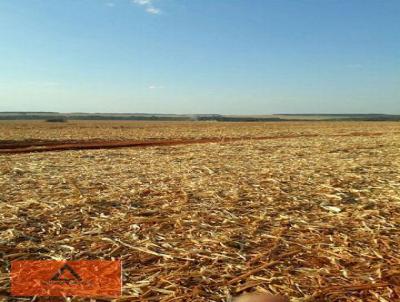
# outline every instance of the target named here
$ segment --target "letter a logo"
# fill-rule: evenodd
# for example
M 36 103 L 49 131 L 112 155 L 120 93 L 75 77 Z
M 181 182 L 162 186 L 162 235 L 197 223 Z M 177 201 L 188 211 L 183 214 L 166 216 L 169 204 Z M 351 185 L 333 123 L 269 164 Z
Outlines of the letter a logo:
M 66 282 L 71 281 L 82 281 L 81 277 L 67 264 L 64 264 L 59 270 L 51 279 L 53 281 L 62 281 Z

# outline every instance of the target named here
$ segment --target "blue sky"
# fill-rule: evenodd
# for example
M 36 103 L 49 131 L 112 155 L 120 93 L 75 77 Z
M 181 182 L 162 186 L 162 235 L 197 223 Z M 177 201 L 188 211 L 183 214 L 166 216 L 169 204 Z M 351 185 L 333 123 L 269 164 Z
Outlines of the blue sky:
M 122 112 L 253 114 L 288 113 L 400 113 L 400 1 L 394 0 L 125 0 L 0 0 L 0 111 Z

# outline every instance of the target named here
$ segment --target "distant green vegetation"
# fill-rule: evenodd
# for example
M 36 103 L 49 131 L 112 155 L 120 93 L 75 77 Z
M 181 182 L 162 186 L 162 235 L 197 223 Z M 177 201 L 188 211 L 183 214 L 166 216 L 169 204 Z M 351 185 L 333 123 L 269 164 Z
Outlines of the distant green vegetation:
M 63 114 L 56 112 L 0 112 L 0 120 L 44 120 L 48 122 L 65 122 L 68 120 L 115 120 L 148 121 L 207 121 L 230 122 L 268 122 L 291 121 L 317 121 L 321 120 L 334 121 L 400 121 L 400 115 L 376 114 L 280 114 L 261 116 L 254 115 L 252 116 L 243 115 L 243 116 L 238 115 L 232 116 L 228 115 L 210 114 L 185 115 L 163 114 L 151 114 L 141 113 L 123 114 L 101 113 L 69 113 Z
M 53 117 L 55 118 L 50 118 L 46 120 L 46 122 L 55 123 L 60 123 L 67 122 L 67 118 L 63 117 Z

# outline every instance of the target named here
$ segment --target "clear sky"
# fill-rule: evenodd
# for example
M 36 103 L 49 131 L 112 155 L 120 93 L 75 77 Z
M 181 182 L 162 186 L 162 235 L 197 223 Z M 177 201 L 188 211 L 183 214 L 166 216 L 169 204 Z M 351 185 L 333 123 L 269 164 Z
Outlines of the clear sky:
M 0 111 L 123 112 L 247 114 L 294 113 L 400 113 L 400 0 L 119 0 L 0 0 Z

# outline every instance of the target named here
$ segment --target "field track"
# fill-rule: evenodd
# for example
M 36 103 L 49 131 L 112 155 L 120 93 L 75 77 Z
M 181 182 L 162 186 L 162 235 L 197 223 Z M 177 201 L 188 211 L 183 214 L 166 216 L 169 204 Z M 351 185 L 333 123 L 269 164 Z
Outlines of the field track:
M 225 138 L 217 137 L 193 139 L 179 139 L 157 140 L 24 140 L 20 141 L 12 140 L 6 140 L 0 141 L 0 154 L 13 154 L 41 152 L 80 150 L 110 149 L 132 147 L 141 147 L 168 146 L 192 144 L 223 143 L 241 141 L 263 140 L 276 139 L 281 139 L 316 137 L 321 136 L 317 134 L 300 134 L 298 135 L 284 135 L 253 137 L 231 137 Z M 328 135 L 323 137 L 370 136 L 379 136 L 384 134 L 380 132 L 352 132 L 352 133 Z

